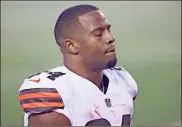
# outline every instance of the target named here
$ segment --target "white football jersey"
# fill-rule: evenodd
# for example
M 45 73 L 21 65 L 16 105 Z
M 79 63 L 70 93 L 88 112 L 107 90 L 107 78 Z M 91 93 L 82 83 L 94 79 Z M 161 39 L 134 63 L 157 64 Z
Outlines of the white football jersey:
M 72 124 L 72 126 L 85 126 L 89 121 L 100 118 L 104 118 L 109 121 L 112 126 L 128 125 L 128 121 L 130 122 L 132 118 L 133 114 L 133 100 L 136 96 L 138 91 L 137 85 L 135 81 L 129 73 L 123 68 L 113 68 L 104 70 L 104 74 L 108 79 L 109 83 L 108 85 L 107 92 L 103 93 L 97 86 L 90 81 L 74 73 L 64 66 L 61 66 L 32 76 L 24 80 L 24 81 L 19 90 L 19 98 L 22 109 L 25 113 L 24 118 L 24 126 L 28 126 L 28 120 L 29 116 L 33 114 L 47 112 L 52 111 L 56 112 L 61 113 L 68 117 Z

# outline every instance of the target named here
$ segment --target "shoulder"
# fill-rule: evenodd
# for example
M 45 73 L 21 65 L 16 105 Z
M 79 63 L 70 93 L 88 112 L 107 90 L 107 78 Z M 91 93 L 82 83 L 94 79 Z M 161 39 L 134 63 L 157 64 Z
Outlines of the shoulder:
M 138 90 L 138 86 L 134 78 L 124 67 L 118 66 L 116 67 L 115 67 L 108 69 L 104 70 L 107 72 L 111 75 L 117 80 L 121 80 L 120 79 L 124 80 L 125 84 L 126 82 L 127 87 L 133 96 L 135 98 L 137 95 Z
M 39 113 L 56 112 L 61 113 L 65 115 L 71 120 L 71 114 L 70 114 L 68 109 L 69 105 L 68 103 L 71 97 L 73 92 L 70 84 L 66 82 L 66 73 L 62 67 L 58 67 L 58 68 L 51 69 L 47 71 L 35 74 L 25 79 L 20 88 L 18 98 L 22 109 L 25 113 L 27 117 L 26 116 L 27 120 L 30 115 Z
M 109 73 L 114 76 L 118 76 L 119 78 L 130 78 L 131 80 L 135 80 L 134 79 L 128 71 L 124 68 L 120 66 L 118 66 L 116 67 L 111 68 L 104 70 L 104 71 Z M 128 80 L 129 79 L 127 79 L 127 80 Z
M 68 98 L 71 94 L 70 90 L 72 90 L 66 81 L 66 76 L 67 74 L 65 70 L 61 67 L 57 67 L 46 71 L 35 74 L 24 79 L 24 80 L 20 87 L 19 92 L 21 94 L 25 92 L 23 91 L 38 92 L 51 92 L 51 90 L 54 94 L 55 92 L 60 93 L 61 91 L 62 96 Z

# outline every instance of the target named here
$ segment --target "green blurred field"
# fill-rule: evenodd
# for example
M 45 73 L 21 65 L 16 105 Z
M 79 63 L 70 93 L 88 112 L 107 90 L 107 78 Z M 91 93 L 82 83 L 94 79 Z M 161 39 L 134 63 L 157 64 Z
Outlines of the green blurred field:
M 133 122 L 133 125 L 142 125 L 149 126 L 166 125 L 180 121 L 181 117 L 181 2 L 166 1 L 162 2 L 153 1 L 147 2 L 146 1 L 140 2 L 125 1 L 121 2 L 93 2 L 89 1 L 85 2 L 36 2 L 12 2 L 4 1 L 1 5 L 1 87 L 1 126 L 19 125 L 23 125 L 23 115 L 17 98 L 18 96 L 18 90 L 24 78 L 34 73 L 42 71 L 62 65 L 62 56 L 54 40 L 53 31 L 54 24 L 58 16 L 63 9 L 74 4 L 85 3 L 96 5 L 105 13 L 113 27 L 112 30 L 116 38 L 116 45 L 119 62 L 117 63 L 129 71 L 137 81 L 139 88 L 139 94 L 135 103 L 135 114 Z

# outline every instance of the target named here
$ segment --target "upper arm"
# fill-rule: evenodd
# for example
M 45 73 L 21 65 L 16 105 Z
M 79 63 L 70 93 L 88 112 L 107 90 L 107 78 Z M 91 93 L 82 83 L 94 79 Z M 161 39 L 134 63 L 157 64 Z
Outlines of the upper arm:
M 67 101 L 69 100 L 65 97 L 71 93 L 69 92 L 64 92 L 68 90 L 68 88 L 67 87 L 65 88 L 62 86 L 68 86 L 63 84 L 61 85 L 62 89 L 57 88 L 56 85 L 50 80 L 48 80 L 42 76 L 37 76 L 30 79 L 26 79 L 20 88 L 19 93 L 19 100 L 21 107 L 25 114 L 25 126 L 31 126 L 36 125 L 43 126 L 47 125 L 48 126 L 70 126 L 72 121 L 71 114 L 69 110 L 69 107 Z M 40 82 L 35 82 L 36 78 L 40 79 Z
M 28 125 L 33 126 L 31 125 L 42 126 L 46 126 L 44 125 L 51 126 L 56 126 L 71 125 L 71 123 L 68 117 L 66 117 L 70 115 L 69 110 L 65 108 L 65 104 L 62 99 L 62 98 L 58 92 L 55 88 L 30 88 L 32 89 L 27 89 L 20 91 L 19 99 L 21 106 L 21 107 L 24 112 L 29 114 L 28 121 Z
M 71 126 L 71 123 L 68 117 L 61 113 L 53 112 L 47 112 L 49 113 L 35 114 L 30 116 L 29 119 L 28 124 L 29 122 L 28 126 Z

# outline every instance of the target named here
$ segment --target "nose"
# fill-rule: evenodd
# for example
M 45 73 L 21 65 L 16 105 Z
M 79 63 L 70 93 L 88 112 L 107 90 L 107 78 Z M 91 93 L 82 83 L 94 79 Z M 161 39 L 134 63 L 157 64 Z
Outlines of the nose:
M 109 34 L 107 34 L 107 38 L 106 42 L 107 44 L 114 43 L 115 39 L 115 38 L 110 32 L 106 32 Z

